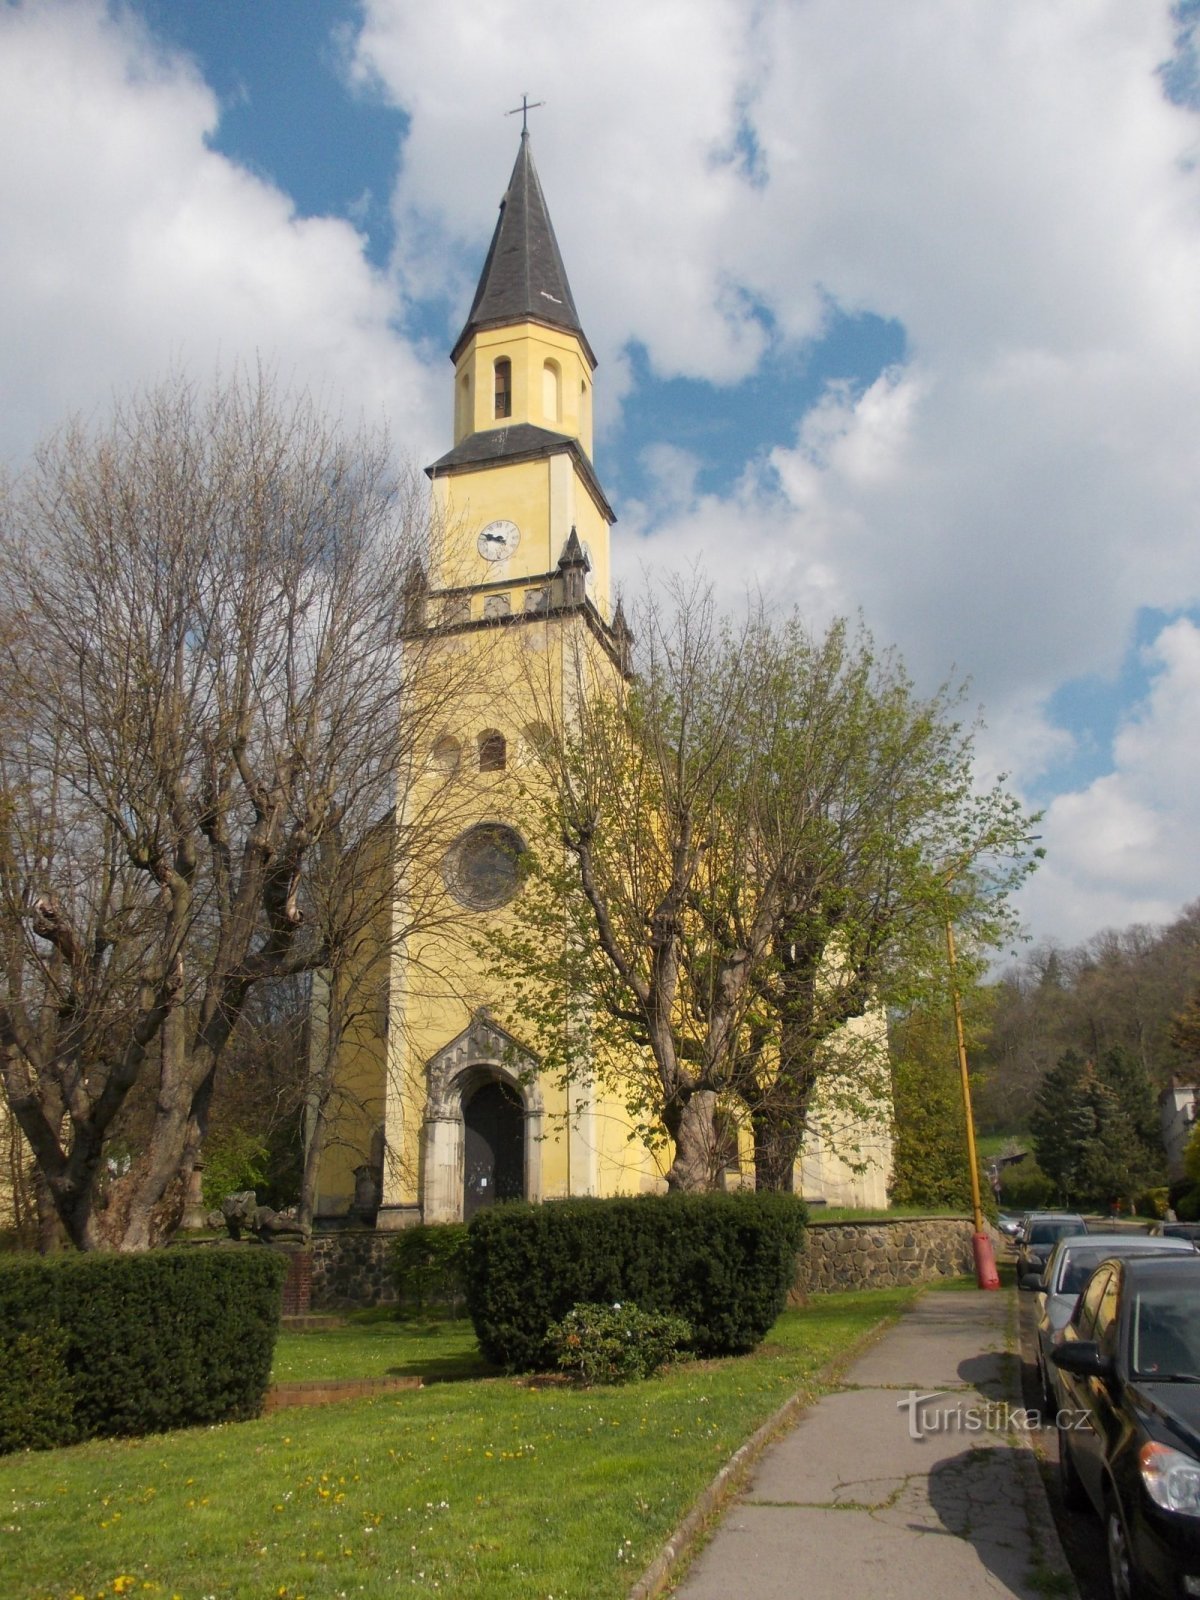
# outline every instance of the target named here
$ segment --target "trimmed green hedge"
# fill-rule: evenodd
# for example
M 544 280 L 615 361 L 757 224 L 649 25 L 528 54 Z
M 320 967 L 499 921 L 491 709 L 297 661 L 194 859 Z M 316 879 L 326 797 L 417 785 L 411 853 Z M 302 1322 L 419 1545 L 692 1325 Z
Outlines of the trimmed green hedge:
M 465 1275 L 467 1263 L 467 1226 L 462 1223 L 417 1225 L 398 1232 L 392 1246 L 390 1264 L 400 1309 L 421 1316 L 435 1308 L 459 1315 L 465 1294 Z
M 240 1248 L 192 1248 L 122 1256 L 87 1254 L 44 1259 L 24 1257 L 0 1262 L 0 1451 L 58 1446 L 91 1437 L 140 1434 L 257 1415 L 268 1384 L 287 1261 L 281 1253 L 255 1246 Z
M 669 1312 L 684 1318 L 693 1330 L 692 1348 L 705 1355 L 745 1352 L 760 1342 L 781 1311 L 795 1276 L 795 1262 L 807 1219 L 803 1203 L 791 1195 L 740 1193 L 556 1201 L 538 1205 L 506 1204 L 477 1213 L 468 1232 L 467 1304 L 484 1356 L 495 1364 L 515 1371 L 552 1367 L 555 1355 L 547 1331 L 579 1303 L 633 1302 L 644 1311 Z

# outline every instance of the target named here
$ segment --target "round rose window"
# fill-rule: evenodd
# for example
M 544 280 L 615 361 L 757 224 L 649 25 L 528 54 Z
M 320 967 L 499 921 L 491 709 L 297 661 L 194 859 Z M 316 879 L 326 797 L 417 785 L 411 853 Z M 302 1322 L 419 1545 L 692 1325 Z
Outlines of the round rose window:
M 480 823 L 465 831 L 448 851 L 443 863 L 443 875 L 449 890 L 460 903 L 472 909 L 484 910 L 497 908 L 513 898 L 520 883 L 520 858 L 526 848 L 523 840 L 514 828 L 498 823 Z

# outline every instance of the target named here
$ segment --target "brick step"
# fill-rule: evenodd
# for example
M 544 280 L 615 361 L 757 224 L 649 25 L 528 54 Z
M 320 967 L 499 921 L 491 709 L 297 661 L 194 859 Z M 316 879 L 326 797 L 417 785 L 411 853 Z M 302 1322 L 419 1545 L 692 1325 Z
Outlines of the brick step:
M 393 1391 L 421 1389 L 423 1385 L 422 1380 L 414 1375 L 377 1378 L 328 1380 L 318 1379 L 275 1384 L 268 1390 L 264 1402 L 264 1414 L 291 1407 L 327 1405 Z

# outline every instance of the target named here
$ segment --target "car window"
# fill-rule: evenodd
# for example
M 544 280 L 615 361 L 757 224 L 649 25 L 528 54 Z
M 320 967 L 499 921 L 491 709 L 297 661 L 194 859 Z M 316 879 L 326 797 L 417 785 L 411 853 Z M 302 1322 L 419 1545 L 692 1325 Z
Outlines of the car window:
M 1196 1316 L 1195 1292 L 1164 1286 L 1143 1290 L 1136 1295 L 1131 1315 L 1130 1364 L 1135 1375 L 1163 1377 L 1200 1373 L 1200 1320 Z
M 1055 1220 L 1034 1223 L 1028 1232 L 1028 1243 L 1033 1244 L 1053 1243 L 1064 1237 L 1082 1234 L 1086 1231 L 1082 1223 L 1072 1221 Z
M 1099 1262 L 1109 1256 L 1158 1256 L 1177 1255 L 1181 1253 L 1163 1246 L 1163 1242 L 1147 1239 L 1120 1245 L 1097 1246 L 1091 1249 L 1072 1248 L 1063 1254 L 1066 1264 L 1060 1274 L 1060 1281 L 1057 1292 L 1079 1294 Z
M 1092 1339 L 1097 1310 L 1105 1290 L 1113 1275 L 1113 1268 L 1107 1271 L 1097 1273 L 1076 1306 L 1071 1322 L 1082 1340 Z
M 1112 1358 L 1116 1352 L 1117 1321 L 1120 1274 L 1113 1270 L 1107 1277 L 1097 1308 L 1094 1326 L 1090 1336 L 1099 1346 L 1102 1355 Z
M 1098 1250 L 1072 1251 L 1064 1255 L 1064 1264 L 1060 1274 L 1058 1293 L 1079 1295 L 1083 1290 L 1085 1285 L 1097 1266 L 1105 1257 L 1105 1251 Z

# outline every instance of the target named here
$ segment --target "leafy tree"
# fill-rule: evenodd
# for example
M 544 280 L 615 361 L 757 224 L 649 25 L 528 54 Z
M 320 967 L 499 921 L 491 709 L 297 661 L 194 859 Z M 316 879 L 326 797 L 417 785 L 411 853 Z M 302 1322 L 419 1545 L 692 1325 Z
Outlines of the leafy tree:
M 1179 1060 L 1178 1074 L 1186 1081 L 1200 1081 L 1200 991 L 1190 996 L 1185 1006 L 1171 1019 L 1169 1027 L 1169 1041 Z
M 1030 1122 L 1038 1165 L 1055 1186 L 1061 1201 L 1068 1203 L 1080 1196 L 1085 1147 L 1094 1133 L 1095 1119 L 1090 1090 L 1094 1074 L 1088 1062 L 1074 1051 L 1068 1051 L 1047 1071 L 1037 1092 Z
M 438 838 L 437 798 L 393 812 L 394 799 L 459 689 L 465 663 L 433 648 L 431 632 L 404 642 L 410 597 L 401 577 L 423 561 L 427 536 L 424 490 L 395 471 L 384 439 L 342 436 L 305 401 L 277 397 L 264 378 L 216 385 L 207 397 L 180 379 L 118 405 L 111 423 L 92 432 L 73 423 L 46 444 L 0 508 L 0 1072 L 8 1102 L 29 1143 L 54 1210 L 75 1246 L 142 1249 L 171 1226 L 208 1128 L 220 1063 L 254 989 L 318 969 L 359 970 L 361 947 L 416 848 Z M 121 1127 L 140 1099 L 138 1138 Z
M 942 1004 L 927 1001 L 892 1019 L 890 1033 L 894 1119 L 893 1170 L 889 1193 L 893 1205 L 972 1208 L 972 1195 L 967 1156 L 965 1117 L 953 1022 L 948 999 Z M 973 1050 L 986 1021 L 987 990 L 974 984 L 963 997 L 964 1020 L 969 1052 Z M 991 1190 L 986 1177 L 981 1175 L 981 1189 L 986 1201 Z
M 1164 1157 L 1160 1123 L 1155 1095 L 1143 1064 L 1133 1053 L 1120 1046 L 1104 1052 L 1097 1064 L 1097 1078 L 1111 1095 L 1115 1110 L 1127 1122 L 1131 1138 L 1141 1147 L 1143 1158 L 1148 1165 L 1161 1164 Z
M 542 835 L 515 935 L 495 939 L 498 969 L 519 995 L 515 1009 L 538 1029 L 542 1058 L 568 1075 L 600 1069 L 618 1082 L 645 1127 L 665 1130 L 674 1151 L 667 1182 L 677 1188 L 705 1188 L 716 1177 L 718 1106 L 737 1109 L 752 1129 L 758 1187 L 790 1189 L 795 1157 L 819 1095 L 822 1114 L 879 1110 L 889 1081 L 883 1028 L 844 1034 L 847 1021 L 921 992 L 943 968 L 942 927 L 952 914 L 981 947 L 1006 928 L 1005 894 L 1023 871 L 1029 822 L 1001 786 L 980 795 L 973 786 L 970 734 L 952 718 L 953 696 L 918 697 L 894 655 L 878 655 L 869 636 L 840 623 L 813 638 L 795 617 L 776 620 L 757 607 L 735 622 L 718 617 L 708 591 L 693 584 L 642 610 L 632 678 L 613 695 L 580 663 L 568 717 L 551 683 L 536 685 L 546 728 Z
M 1162 1156 L 1141 1133 L 1135 1118 L 1140 1112 L 1141 1096 L 1136 1093 L 1136 1063 L 1114 1052 L 1099 1067 L 1073 1052 L 1067 1052 L 1044 1078 L 1037 1095 L 1031 1125 L 1039 1163 L 1066 1202 L 1104 1204 L 1113 1199 L 1132 1195 L 1160 1178 Z
M 1112 1049 L 1125 1051 L 1145 1075 L 1153 1096 L 1174 1076 L 1194 1077 L 1200 1056 L 1200 1033 L 1196 1029 L 1194 999 L 1200 985 L 1200 903 L 1195 903 L 1165 928 L 1134 926 L 1118 931 L 1108 930 L 1071 949 L 1037 946 L 997 982 L 994 1025 L 976 1060 L 983 1079 L 979 1102 L 981 1125 L 994 1130 L 1020 1129 L 1043 1074 L 1070 1048 L 1098 1062 Z

